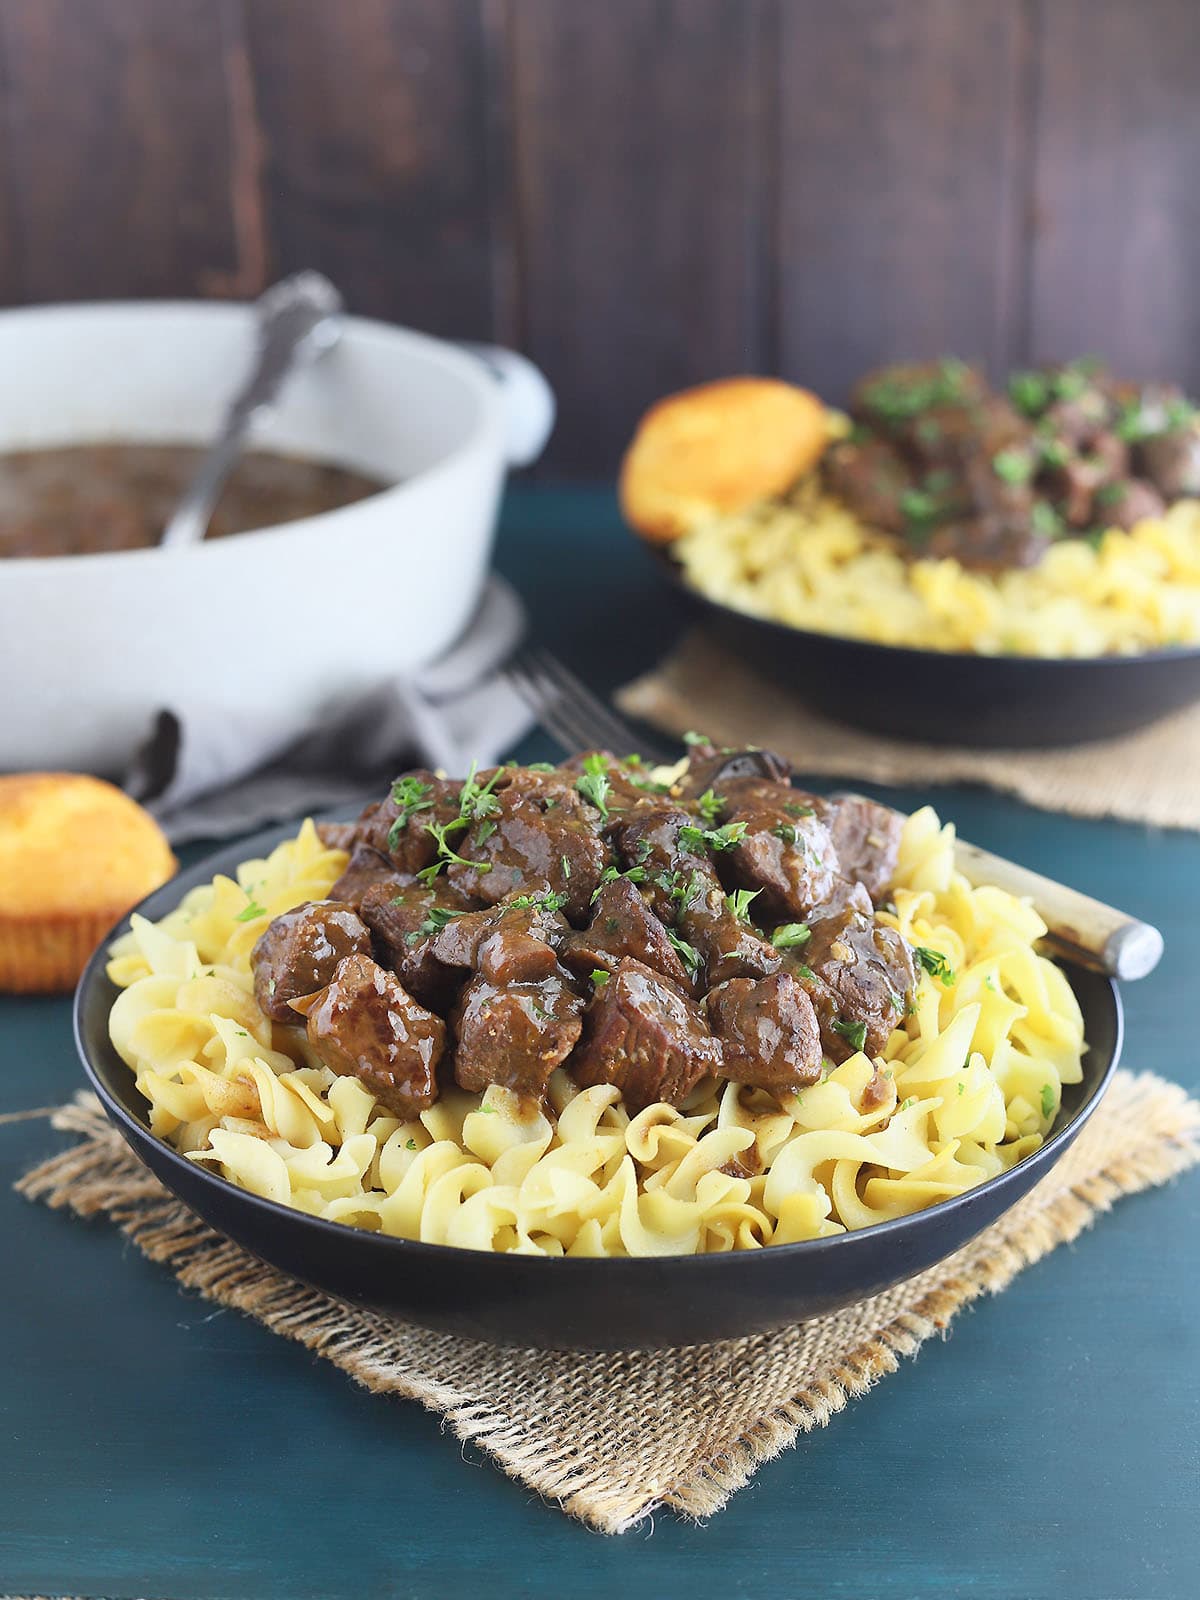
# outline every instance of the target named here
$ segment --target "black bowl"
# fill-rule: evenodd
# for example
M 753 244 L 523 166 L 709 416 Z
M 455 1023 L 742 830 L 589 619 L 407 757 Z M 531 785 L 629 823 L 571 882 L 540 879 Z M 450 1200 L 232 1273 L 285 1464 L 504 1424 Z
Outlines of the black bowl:
M 1035 1154 L 977 1188 L 919 1213 L 833 1238 L 728 1254 L 644 1259 L 555 1259 L 483 1253 L 406 1241 L 317 1219 L 253 1195 L 183 1157 L 151 1134 L 134 1078 L 109 1041 L 108 1016 L 118 991 L 105 974 L 107 940 L 86 968 L 75 997 L 75 1030 L 80 1059 L 107 1113 L 145 1165 L 199 1216 L 261 1259 L 333 1295 L 445 1331 L 490 1342 L 549 1348 L 614 1349 L 684 1345 L 742 1336 L 823 1315 L 877 1293 L 932 1265 L 963 1245 L 1019 1200 L 1062 1157 L 1098 1103 L 1120 1058 L 1123 1014 L 1115 984 L 1084 969 L 1066 968 L 1083 1012 L 1089 1044 L 1081 1084 L 1067 1088 L 1054 1133 Z M 206 859 L 152 894 L 136 909 L 155 920 L 174 907 L 185 891 L 244 860 L 263 855 L 293 830 L 274 828 Z M 126 918 L 111 937 L 128 929 Z
M 887 737 L 928 743 L 1014 749 L 1070 745 L 1120 736 L 1200 699 L 1200 647 L 1172 648 L 1138 655 L 1068 658 L 975 655 L 892 646 L 799 628 L 739 611 L 690 587 L 675 559 L 660 553 L 655 564 L 734 652 L 787 687 L 795 696 L 822 715 Z

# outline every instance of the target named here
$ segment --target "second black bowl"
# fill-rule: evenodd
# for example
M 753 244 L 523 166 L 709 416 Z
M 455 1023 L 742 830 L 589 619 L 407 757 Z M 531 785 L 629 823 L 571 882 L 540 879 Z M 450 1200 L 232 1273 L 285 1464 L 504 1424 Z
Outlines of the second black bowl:
M 887 737 L 928 743 L 1013 749 L 1070 745 L 1121 736 L 1200 699 L 1200 647 L 1168 649 L 1137 655 L 1070 658 L 977 655 L 900 647 L 803 629 L 744 613 L 688 586 L 677 563 L 664 554 L 655 559 L 660 570 L 735 653 L 776 680 L 819 714 Z

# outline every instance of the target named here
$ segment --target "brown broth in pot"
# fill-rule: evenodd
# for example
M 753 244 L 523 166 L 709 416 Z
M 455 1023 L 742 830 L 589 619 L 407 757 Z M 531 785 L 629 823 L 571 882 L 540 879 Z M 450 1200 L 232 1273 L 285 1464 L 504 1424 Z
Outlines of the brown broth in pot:
M 193 446 L 110 443 L 9 452 L 0 456 L 0 557 L 52 557 L 150 547 L 157 543 L 170 515 L 205 453 Z M 228 479 L 207 530 L 209 540 L 338 509 L 381 491 L 387 484 L 347 469 L 265 451 L 247 451 Z

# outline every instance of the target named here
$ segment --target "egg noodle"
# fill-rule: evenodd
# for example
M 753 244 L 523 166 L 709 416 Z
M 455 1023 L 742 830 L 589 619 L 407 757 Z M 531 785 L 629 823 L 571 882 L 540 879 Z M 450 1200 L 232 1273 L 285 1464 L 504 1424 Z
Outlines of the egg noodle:
M 254 1000 L 249 953 L 272 917 L 301 902 L 326 897 L 348 857 L 324 845 L 310 821 L 268 855 L 192 891 L 158 924 L 134 916 L 132 930 L 112 947 L 109 974 L 122 991 L 111 1010 L 110 1037 L 147 1101 L 153 1133 L 248 1191 L 316 1216 L 401 1237 L 475 1249 L 555 1255 L 652 1255 L 722 1251 L 824 1237 L 919 1210 L 1002 1172 L 1041 1145 L 1058 1110 L 1062 1085 L 1079 1081 L 1084 1043 L 1081 1013 L 1064 974 L 1033 947 L 1046 928 L 1031 907 L 995 887 L 972 888 L 953 868 L 953 830 L 926 807 L 906 820 L 888 922 L 928 953 L 909 1013 L 876 1064 L 859 1052 L 791 1100 L 708 1080 L 678 1109 L 655 1103 L 631 1118 L 613 1085 L 577 1090 L 564 1069 L 552 1074 L 546 1109 L 536 1110 L 498 1086 L 474 1096 L 453 1088 L 411 1122 L 386 1113 L 358 1080 L 326 1069 L 300 1031 L 273 1026 Z
M 868 528 L 846 507 L 809 478 L 783 502 L 763 502 L 743 512 L 699 524 L 672 545 L 693 588 L 741 611 L 801 628 L 890 644 L 952 652 L 1067 657 L 1138 653 L 1159 648 L 1200 643 L 1200 500 L 1179 500 L 1160 518 L 1141 521 L 1129 532 L 1109 529 L 1095 545 L 1084 539 L 1065 539 L 1053 544 L 1037 566 L 994 573 L 964 569 L 954 558 L 905 560 L 895 541 Z

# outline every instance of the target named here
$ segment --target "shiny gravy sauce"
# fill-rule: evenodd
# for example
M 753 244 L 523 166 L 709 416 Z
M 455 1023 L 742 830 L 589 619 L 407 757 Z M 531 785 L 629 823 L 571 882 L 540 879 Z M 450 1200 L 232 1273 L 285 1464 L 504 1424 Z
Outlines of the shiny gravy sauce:
M 153 547 L 205 452 L 193 446 L 108 443 L 0 453 L 0 557 L 50 557 Z M 381 491 L 387 484 L 347 469 L 265 451 L 247 451 L 228 479 L 205 536 L 210 540 L 290 521 L 346 506 Z

